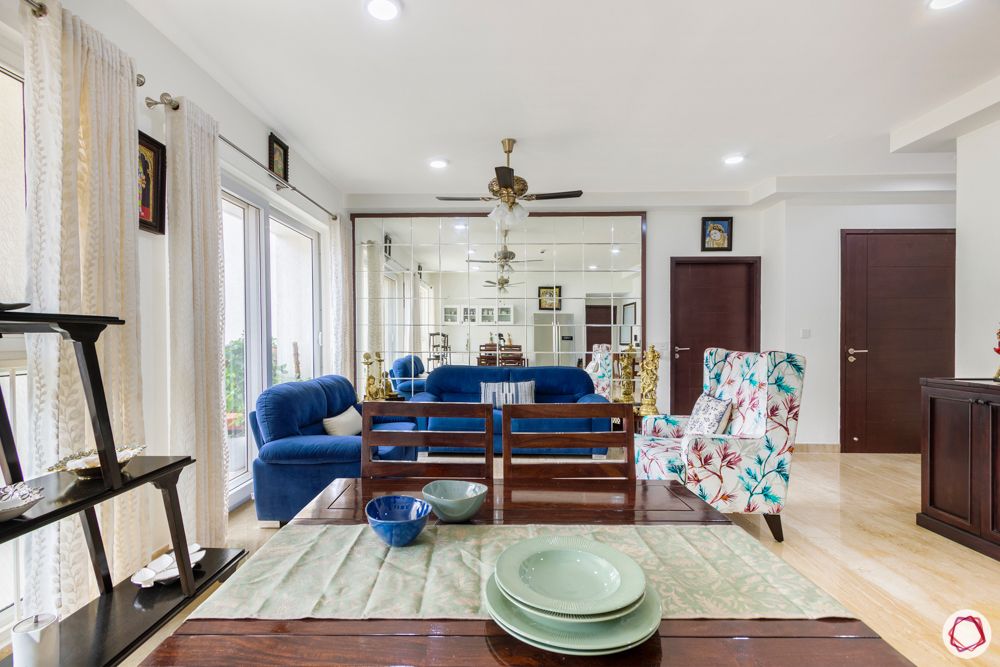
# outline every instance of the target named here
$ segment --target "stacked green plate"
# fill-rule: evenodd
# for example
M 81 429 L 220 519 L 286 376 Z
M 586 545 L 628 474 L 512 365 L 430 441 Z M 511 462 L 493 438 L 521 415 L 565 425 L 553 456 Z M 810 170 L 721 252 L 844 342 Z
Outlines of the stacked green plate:
M 514 637 L 531 645 L 550 651 L 573 655 L 603 655 L 623 651 L 643 643 L 658 630 L 661 617 L 660 599 L 655 589 L 648 585 L 643 571 L 633 559 L 608 545 L 577 537 L 541 537 L 523 541 L 506 549 L 498 559 L 495 572 L 486 584 L 486 606 L 493 620 Z

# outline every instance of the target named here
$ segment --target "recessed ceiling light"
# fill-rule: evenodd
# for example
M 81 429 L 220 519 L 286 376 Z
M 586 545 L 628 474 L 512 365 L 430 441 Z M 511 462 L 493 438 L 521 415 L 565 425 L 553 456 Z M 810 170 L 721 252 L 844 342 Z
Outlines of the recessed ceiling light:
M 621 252 L 619 247 L 612 247 L 611 249 L 611 253 L 614 254 L 618 254 Z
M 454 225 L 454 229 L 457 231 L 461 231 L 466 229 L 466 225 L 461 223 L 458 223 Z
M 469 249 L 467 252 L 468 255 L 472 255 L 476 253 L 476 250 L 474 249 Z
M 591 270 L 597 270 L 599 266 L 595 265 L 589 265 L 588 269 Z
M 959 4 L 963 0 L 928 0 L 928 7 L 933 10 L 939 10 L 946 9 Z
M 480 269 L 480 267 L 476 265 L 470 265 L 470 269 L 473 271 L 479 271 Z
M 733 154 L 723 158 L 723 162 L 727 165 L 737 165 L 741 163 L 745 160 L 745 156 L 742 154 Z
M 401 10 L 401 6 L 399 0 L 367 0 L 366 7 L 369 14 L 378 20 L 389 21 L 397 18 Z
M 434 169 L 443 169 L 447 167 L 449 163 L 448 160 L 441 158 L 434 158 L 429 161 L 429 166 Z

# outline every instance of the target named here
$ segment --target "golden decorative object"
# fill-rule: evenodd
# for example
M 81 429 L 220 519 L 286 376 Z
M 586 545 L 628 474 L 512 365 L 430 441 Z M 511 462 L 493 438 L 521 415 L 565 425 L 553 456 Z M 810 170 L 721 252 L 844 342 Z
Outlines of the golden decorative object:
M 362 362 L 365 367 L 365 385 L 364 400 L 368 401 L 379 400 L 380 386 L 373 373 L 371 367 L 374 362 L 371 353 L 365 352 L 362 356 Z
M 398 395 L 393 388 L 391 380 L 389 377 L 388 372 L 384 372 L 382 380 L 382 399 L 394 400 L 398 398 Z
M 620 364 L 621 391 L 620 400 L 621 403 L 634 404 L 635 353 L 635 349 L 631 343 L 619 356 Z
M 654 345 L 650 345 L 642 359 L 641 364 L 640 386 L 641 392 L 641 404 L 639 410 L 640 416 L 650 416 L 660 414 L 656 404 L 656 398 L 658 379 L 658 371 L 661 354 L 656 350 Z

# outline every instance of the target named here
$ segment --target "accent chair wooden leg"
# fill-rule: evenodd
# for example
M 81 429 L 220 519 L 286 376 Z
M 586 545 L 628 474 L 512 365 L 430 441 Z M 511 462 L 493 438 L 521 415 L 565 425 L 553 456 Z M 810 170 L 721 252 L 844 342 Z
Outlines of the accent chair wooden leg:
M 781 524 L 780 514 L 763 514 L 764 518 L 776 542 L 783 542 L 783 532 Z

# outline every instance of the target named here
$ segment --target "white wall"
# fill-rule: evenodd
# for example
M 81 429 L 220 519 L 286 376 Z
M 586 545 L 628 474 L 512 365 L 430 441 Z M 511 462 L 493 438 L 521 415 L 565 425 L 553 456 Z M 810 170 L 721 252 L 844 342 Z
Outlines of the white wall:
M 958 138 L 957 146 L 958 170 L 956 269 L 956 376 L 961 377 L 993 377 L 1000 359 L 991 349 L 997 344 L 996 332 L 1000 322 L 1000 200 L 997 195 L 1000 190 L 1000 123 L 995 123 Z
M 782 333 L 774 331 L 772 319 L 784 320 L 783 340 L 786 351 L 804 354 L 808 364 L 797 440 L 801 443 L 830 444 L 839 443 L 840 395 L 840 230 L 875 228 L 949 228 L 955 226 L 955 208 L 953 204 L 813 205 L 790 202 L 786 204 L 784 227 L 784 314 L 772 293 L 765 302 L 770 307 L 762 313 L 764 330 L 776 346 L 782 341 Z M 762 246 L 780 242 L 778 211 L 767 214 L 768 224 L 762 227 Z M 802 336 L 804 328 L 809 330 L 808 339 Z
M 670 258 L 680 256 L 701 256 L 700 243 L 701 218 L 707 216 L 734 216 L 733 237 L 733 252 L 724 254 L 730 256 L 756 256 L 760 254 L 760 233 L 761 215 L 757 211 L 745 209 L 730 210 L 714 209 L 653 209 L 647 212 L 646 265 L 646 345 L 654 345 L 662 353 L 656 406 L 665 412 L 669 404 L 670 378 L 672 355 L 668 349 L 670 334 Z M 691 406 L 687 406 L 683 415 Z

